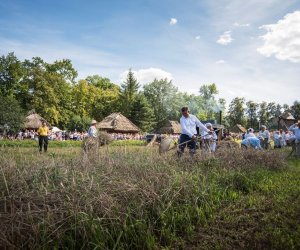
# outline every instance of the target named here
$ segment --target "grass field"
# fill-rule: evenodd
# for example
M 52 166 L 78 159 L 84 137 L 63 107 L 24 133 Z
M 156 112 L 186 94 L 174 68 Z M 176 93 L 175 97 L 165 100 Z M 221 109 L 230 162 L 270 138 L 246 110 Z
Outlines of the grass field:
M 117 145 L 103 147 L 93 155 L 82 154 L 80 145 L 70 145 L 66 147 L 50 147 L 48 154 L 38 154 L 36 146 L 26 146 L 1 145 L 0 150 L 0 191 L 0 248 L 18 249 L 22 248 L 43 249 L 220 249 L 300 249 L 300 161 L 295 159 L 285 160 L 286 151 L 234 151 L 224 150 L 212 157 L 199 153 L 192 159 L 187 156 L 177 159 L 173 150 L 164 155 L 159 155 L 155 147 Z

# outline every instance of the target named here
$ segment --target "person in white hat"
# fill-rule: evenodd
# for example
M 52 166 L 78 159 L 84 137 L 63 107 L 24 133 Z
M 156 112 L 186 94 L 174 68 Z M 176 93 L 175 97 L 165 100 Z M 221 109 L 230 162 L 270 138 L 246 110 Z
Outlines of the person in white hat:
M 98 137 L 97 136 L 97 130 L 96 126 L 97 122 L 96 120 L 92 120 L 90 128 L 88 130 L 88 136 L 94 138 Z
M 201 134 L 202 138 L 203 138 L 203 142 L 204 146 L 206 152 L 210 152 L 214 153 L 216 151 L 216 147 L 217 135 L 213 129 L 211 123 L 206 123 L 205 125 L 207 129 L 211 131 L 211 133 L 207 133 L 207 132 L 203 130 Z
M 253 128 L 249 128 L 247 131 L 246 135 L 245 133 L 245 138 L 243 139 L 246 139 L 252 137 L 256 137 L 254 133 L 254 129 Z

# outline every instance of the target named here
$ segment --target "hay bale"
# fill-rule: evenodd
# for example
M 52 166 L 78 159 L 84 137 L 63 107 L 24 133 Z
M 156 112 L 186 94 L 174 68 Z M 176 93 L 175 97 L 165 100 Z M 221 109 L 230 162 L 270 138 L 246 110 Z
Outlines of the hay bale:
M 110 144 L 113 140 L 112 136 L 106 132 L 100 131 L 97 137 L 88 137 L 84 138 L 82 145 L 83 150 L 86 152 L 97 149 L 101 146 L 105 145 Z
M 237 142 L 230 140 L 225 140 L 227 141 L 221 140 L 223 141 L 219 141 L 217 145 L 217 150 L 219 150 L 234 149 L 239 148 L 239 144 Z
M 98 133 L 98 138 L 99 146 L 101 146 L 105 145 L 110 144 L 113 140 L 112 136 L 106 132 L 102 131 L 101 131 L 99 132 Z
M 171 145 L 174 140 L 172 138 L 168 137 L 166 138 L 164 138 L 161 142 L 159 146 L 159 153 L 161 154 L 167 152 L 169 150 Z

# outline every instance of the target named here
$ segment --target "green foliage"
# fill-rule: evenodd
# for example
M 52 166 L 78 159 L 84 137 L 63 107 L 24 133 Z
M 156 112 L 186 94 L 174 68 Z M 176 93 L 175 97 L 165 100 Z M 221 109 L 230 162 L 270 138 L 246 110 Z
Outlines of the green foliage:
M 153 109 L 155 117 L 156 128 L 160 128 L 164 125 L 167 120 L 171 120 L 178 119 L 180 113 L 181 103 L 179 103 L 177 98 L 178 96 L 178 89 L 171 83 L 173 82 L 166 79 L 161 79 L 159 80 L 155 79 L 154 81 L 148 84 L 144 85 L 144 94 L 149 103 Z
M 252 101 L 248 101 L 247 103 L 246 101 L 246 106 L 247 106 L 246 110 L 247 120 L 247 126 L 253 128 L 258 129 L 258 106 L 260 106 L 256 103 Z
M 15 98 L 24 112 L 34 110 L 51 124 L 63 128 L 69 127 L 74 116 L 82 117 L 89 117 L 101 121 L 106 116 L 114 112 L 120 112 L 134 122 L 144 131 L 149 131 L 163 127 L 167 120 L 178 120 L 181 114 L 180 109 L 184 106 L 189 106 L 191 113 L 196 115 L 202 120 L 212 119 L 219 120 L 219 110 L 223 110 L 223 124 L 231 126 L 237 123 L 257 128 L 259 124 L 272 125 L 272 118 L 280 115 L 282 110 L 290 112 L 296 119 L 300 119 L 300 108 L 299 101 L 295 101 L 291 106 L 286 104 L 282 106 L 273 102 L 268 102 L 257 103 L 236 97 L 230 104 L 228 113 L 225 112 L 225 99 L 216 100 L 216 96 L 219 92 L 216 83 L 200 85 L 199 95 L 190 94 L 179 92 L 172 82 L 165 79 L 156 79 L 152 82 L 144 86 L 143 90 L 139 92 L 140 86 L 130 68 L 126 81 L 120 86 L 113 83 L 107 78 L 97 75 L 88 76 L 85 80 L 76 80 L 77 72 L 69 59 L 58 60 L 52 63 L 45 62 L 41 57 L 34 57 L 30 60 L 20 61 L 12 52 L 0 57 L 0 96 Z
M 74 115 L 69 121 L 69 124 L 68 122 L 67 127 L 69 131 L 73 131 L 77 130 L 79 132 L 87 131 L 91 123 L 92 119 L 89 117 L 84 116 L 82 117 L 78 115 Z
M 20 62 L 14 54 L 15 53 L 9 53 L 7 54 L 9 55 L 5 56 L 4 55 L 0 57 L 0 94 L 4 96 L 6 96 L 10 95 L 14 96 L 19 92 L 20 84 L 22 78 L 24 73 L 24 69 L 21 62 Z
M 245 99 L 243 98 L 235 97 L 231 102 L 229 106 L 229 110 L 227 115 L 227 119 L 230 125 L 230 126 L 234 126 L 236 124 L 240 124 L 244 126 L 246 125 L 245 112 L 245 108 L 244 103 L 245 105 Z
M 131 118 L 131 121 L 141 129 L 141 131 L 152 131 L 155 125 L 155 119 L 154 112 L 152 108 L 147 101 L 144 95 L 140 93 L 136 97 L 135 101 L 134 101 L 131 109 L 130 112 L 129 118 Z
M 4 147 L 21 148 L 37 148 L 38 150 L 38 141 L 36 140 L 0 140 L 0 147 Z M 81 145 L 81 141 L 77 141 L 67 140 L 65 141 L 49 141 L 48 147 L 51 148 L 61 148 L 80 147 Z
M 23 126 L 24 120 L 24 112 L 20 106 L 17 100 L 16 101 L 13 97 L 9 97 L 1 96 L 0 94 L 0 127 L 5 133 L 7 132 L 11 132 L 15 133 L 19 131 Z
M 129 118 L 132 118 L 130 115 L 133 104 L 138 93 L 138 90 L 140 86 L 135 77 L 133 72 L 132 72 L 130 68 L 128 73 L 126 81 L 121 85 L 121 101 L 122 105 L 121 107 L 121 111 L 123 115 Z
M 294 101 L 293 105 L 291 106 L 291 110 L 292 114 L 296 120 L 297 119 L 300 120 L 300 101 Z

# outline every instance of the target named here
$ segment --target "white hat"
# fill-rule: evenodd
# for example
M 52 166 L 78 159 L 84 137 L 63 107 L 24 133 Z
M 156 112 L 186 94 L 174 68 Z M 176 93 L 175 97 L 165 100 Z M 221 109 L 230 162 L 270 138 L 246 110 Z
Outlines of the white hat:
M 97 124 L 97 121 L 96 120 L 92 120 L 91 122 L 91 126 L 93 124 Z
M 212 127 L 212 124 L 210 123 L 206 123 L 205 126 L 207 127 L 211 126 L 209 127 Z
M 249 132 L 253 133 L 254 131 L 254 129 L 253 128 L 249 128 L 248 131 Z

